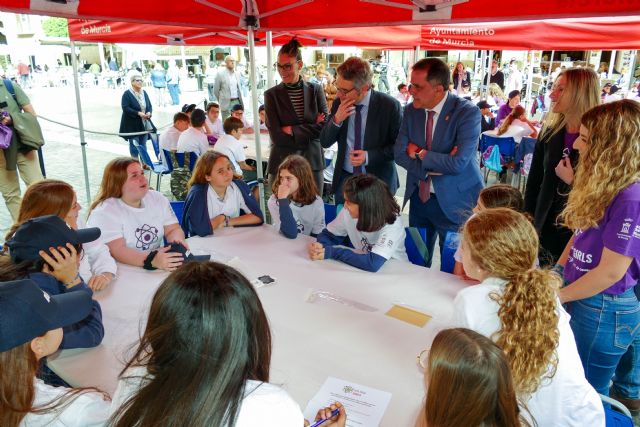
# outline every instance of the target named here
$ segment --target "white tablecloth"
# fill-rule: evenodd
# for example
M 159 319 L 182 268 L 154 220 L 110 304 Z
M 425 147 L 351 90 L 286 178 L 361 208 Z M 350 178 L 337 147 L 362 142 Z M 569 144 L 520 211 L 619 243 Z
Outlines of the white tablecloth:
M 389 261 L 376 273 L 368 273 L 336 261 L 309 261 L 305 247 L 311 239 L 303 235 L 291 241 L 280 235 L 270 226 L 265 227 L 225 229 L 208 238 L 190 238 L 189 243 L 192 250 L 203 249 L 229 257 L 238 257 L 240 269 L 252 279 L 265 273 L 276 279 L 276 284 L 259 288 L 258 293 L 269 318 L 273 335 L 273 352 L 271 370 L 271 382 L 282 385 L 303 408 L 329 375 L 390 392 L 392 398 L 381 426 L 413 426 L 424 394 L 423 374 L 416 364 L 416 355 L 429 346 L 435 334 L 449 319 L 454 295 L 466 285 L 451 275 L 393 260 Z M 120 265 L 117 280 L 95 297 L 102 305 L 106 333 L 102 346 L 86 350 L 67 350 L 49 358 L 49 366 L 72 386 L 96 386 L 110 393 L 114 390 L 128 350 L 137 344 L 139 333 L 143 331 L 150 301 L 160 282 L 166 277 L 166 273 Z M 434 317 L 423 329 L 383 314 L 395 303 L 402 303 L 419 309 Z M 305 302 L 310 289 L 322 290 L 373 307 L 378 311 L 371 312 L 334 302 Z
M 240 141 L 245 148 L 245 155 L 250 159 L 256 159 L 255 137 L 254 134 L 242 134 Z M 260 133 L 261 149 L 262 161 L 268 161 L 270 153 L 270 138 L 268 133 Z

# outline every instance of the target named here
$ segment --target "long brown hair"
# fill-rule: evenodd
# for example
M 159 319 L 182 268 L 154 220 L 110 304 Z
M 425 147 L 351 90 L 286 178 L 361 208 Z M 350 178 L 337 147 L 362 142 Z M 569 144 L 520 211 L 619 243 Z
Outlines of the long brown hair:
M 525 114 L 525 109 L 521 105 L 517 105 L 512 111 L 504 120 L 501 124 L 497 132 L 497 135 L 501 135 L 505 133 L 511 125 L 515 119 L 519 119 L 523 115 Z
M 483 188 L 479 194 L 479 199 L 482 203 L 485 209 L 504 207 L 520 212 L 524 212 L 524 202 L 522 194 L 519 189 L 507 184 L 496 184 Z
M 206 177 L 210 175 L 215 164 L 218 159 L 223 158 L 230 162 L 229 157 L 226 155 L 215 151 L 209 150 L 202 154 L 198 159 L 194 167 L 192 175 L 187 184 L 187 188 L 191 188 L 195 184 L 208 184 Z M 242 178 L 234 172 L 234 173 L 234 179 Z
M 392 224 L 397 220 L 400 213 L 400 208 L 385 182 L 373 175 L 369 174 L 360 174 L 351 176 L 345 180 L 343 185 L 344 199 L 359 206 L 359 215 L 356 226 L 357 230 L 367 232 L 373 232 L 382 229 L 385 225 Z
M 33 404 L 36 395 L 34 380 L 39 364 L 35 354 L 31 349 L 31 341 L 0 353 L 0 403 L 0 425 L 4 427 L 18 427 L 23 419 L 30 413 L 39 414 L 61 411 L 73 402 L 76 397 L 90 391 L 100 392 L 105 397 L 109 396 L 94 388 L 71 389 L 43 405 L 34 408 Z
M 436 335 L 429 353 L 428 366 L 425 378 L 427 385 L 427 392 L 423 414 L 427 427 L 457 427 L 461 426 L 478 427 L 518 427 L 529 424 L 520 416 L 520 411 L 509 365 L 502 350 L 488 338 L 472 330 L 461 328 L 443 330 Z
M 534 393 L 538 388 L 542 380 L 554 376 L 558 361 L 556 351 L 559 342 L 557 290 L 560 284 L 560 278 L 553 272 L 532 268 L 538 255 L 539 243 L 535 228 L 525 215 L 506 208 L 485 209 L 469 218 L 463 229 L 463 247 L 478 266 L 492 277 L 500 278 L 507 281 L 502 292 L 491 296 L 499 305 L 498 315 L 501 325 L 500 329 L 496 334 L 496 343 L 503 349 L 509 361 L 518 393 L 525 395 Z
M 596 226 L 604 216 L 606 209 L 622 190 L 640 180 L 640 103 L 632 100 L 623 100 L 594 107 L 582 116 L 582 125 L 589 130 L 586 152 L 581 152 L 573 186 L 568 198 L 567 204 L 561 215 L 562 222 L 569 228 L 585 230 Z
M 145 367 L 148 373 L 138 391 L 123 403 L 110 421 L 114 427 L 134 426 L 169 426 L 184 425 L 187 419 L 190 425 L 203 426 L 234 426 L 242 403 L 247 380 L 268 382 L 271 352 L 271 336 L 268 321 L 256 291 L 246 278 L 233 268 L 213 262 L 193 262 L 184 265 L 169 275 L 159 287 L 152 300 L 147 325 L 135 355 L 126 365 L 121 375 L 126 379 L 126 371 L 131 367 Z M 171 395 L 171 403 L 157 397 Z
M 280 171 L 286 170 L 297 178 L 299 186 L 296 192 L 289 197 L 295 202 L 305 205 L 312 204 L 316 199 L 318 193 L 317 188 L 309 162 L 303 157 L 299 155 L 288 155 L 279 166 L 277 176 L 272 186 L 273 195 L 277 195 L 280 182 Z
M 17 220 L 11 227 L 5 237 L 5 240 L 9 240 L 21 224 L 30 219 L 46 215 L 55 215 L 64 219 L 71 209 L 75 192 L 71 185 L 63 181 L 51 179 L 46 179 L 29 185 L 23 196 Z
M 128 177 L 127 168 L 132 164 L 138 161 L 129 157 L 121 157 L 112 160 L 107 164 L 103 173 L 100 189 L 95 199 L 91 205 L 89 211 L 90 212 L 101 203 L 110 198 L 122 198 L 122 189 Z

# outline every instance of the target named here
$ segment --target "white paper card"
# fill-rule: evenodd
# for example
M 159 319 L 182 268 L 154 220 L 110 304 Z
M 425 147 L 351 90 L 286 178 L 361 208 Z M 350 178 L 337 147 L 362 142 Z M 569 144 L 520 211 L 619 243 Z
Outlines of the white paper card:
M 391 399 L 391 393 L 379 390 L 337 378 L 329 377 L 316 394 L 308 403 L 304 412 L 304 417 L 312 423 L 319 409 L 329 406 L 337 401 L 341 402 L 345 408 L 347 416 L 346 427 L 378 427 Z

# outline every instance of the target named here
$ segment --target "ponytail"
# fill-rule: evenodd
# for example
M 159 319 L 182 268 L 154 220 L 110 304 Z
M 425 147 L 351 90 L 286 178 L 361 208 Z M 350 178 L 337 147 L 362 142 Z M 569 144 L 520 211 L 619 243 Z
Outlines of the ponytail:
M 560 277 L 548 270 L 531 269 L 517 274 L 510 278 L 501 294 L 493 293 L 490 297 L 500 305 L 498 315 L 502 328 L 496 333 L 497 337 L 496 343 L 501 347 L 508 358 L 514 379 L 514 383 L 518 393 L 531 394 L 538 389 L 543 379 L 554 377 L 557 367 L 558 359 L 555 351 L 559 344 L 558 315 L 557 309 L 558 301 L 556 292 L 560 285 Z

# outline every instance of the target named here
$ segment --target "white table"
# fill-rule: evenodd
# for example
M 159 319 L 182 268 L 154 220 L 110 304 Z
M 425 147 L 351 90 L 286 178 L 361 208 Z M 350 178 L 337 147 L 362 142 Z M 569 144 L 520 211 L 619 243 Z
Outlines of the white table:
M 256 159 L 256 155 L 255 138 L 254 134 L 242 134 L 240 141 L 245 148 L 245 153 L 247 158 L 255 160 Z M 268 133 L 260 133 L 261 151 L 262 161 L 267 162 L 269 158 L 270 152 L 270 138 Z
M 329 375 L 391 392 L 392 399 L 382 422 L 383 426 L 413 426 L 423 397 L 423 374 L 416 364 L 416 355 L 429 346 L 435 334 L 449 318 L 453 297 L 465 284 L 451 275 L 395 260 L 388 261 L 378 273 L 368 273 L 336 261 L 309 261 L 305 247 L 311 239 L 302 235 L 292 241 L 281 236 L 269 225 L 255 228 L 226 229 L 209 238 L 190 238 L 190 249 L 206 249 L 238 258 L 251 279 L 266 273 L 277 279 L 277 284 L 260 288 L 258 292 L 269 318 L 273 335 L 271 381 L 284 387 L 303 408 Z M 94 349 L 62 351 L 49 359 L 49 366 L 72 386 L 96 386 L 110 393 L 114 391 L 128 348 L 137 344 L 139 331 L 143 331 L 150 300 L 166 273 L 119 265 L 118 279 L 95 297 L 102 305 L 106 333 L 102 345 Z M 384 315 L 393 303 L 406 303 L 434 317 L 423 329 Z M 377 308 L 376 312 L 369 312 L 333 302 L 305 303 L 310 288 L 319 289 Z

